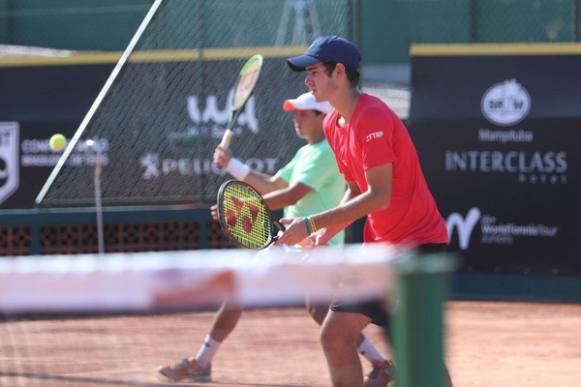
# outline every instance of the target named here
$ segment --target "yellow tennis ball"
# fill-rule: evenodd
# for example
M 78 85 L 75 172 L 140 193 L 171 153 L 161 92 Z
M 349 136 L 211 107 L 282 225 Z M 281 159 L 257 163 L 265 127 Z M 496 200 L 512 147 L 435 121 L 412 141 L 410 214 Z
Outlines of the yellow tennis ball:
M 65 136 L 59 133 L 53 135 L 50 139 L 49 143 L 50 149 L 54 152 L 58 152 L 63 150 L 66 144 L 66 140 Z

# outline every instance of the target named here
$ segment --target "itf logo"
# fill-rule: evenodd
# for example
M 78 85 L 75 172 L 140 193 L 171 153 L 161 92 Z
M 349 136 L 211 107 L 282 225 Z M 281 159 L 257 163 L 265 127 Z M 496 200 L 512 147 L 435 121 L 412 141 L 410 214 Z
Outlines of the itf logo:
M 457 230 L 460 249 L 465 250 L 468 248 L 472 232 L 476 224 L 481 219 L 481 213 L 479 209 L 473 206 L 468 212 L 465 217 L 457 213 L 450 214 L 446 221 L 447 229 L 451 239 L 455 228 Z
M 510 126 L 516 124 L 521 121 L 528 115 L 531 105 L 531 99 L 526 89 L 514 79 L 498 83 L 489 88 L 484 94 L 481 101 L 481 110 L 486 119 L 497 125 L 504 126 Z
M 0 122 L 0 204 L 10 197 L 18 188 L 19 184 L 19 127 L 17 122 Z

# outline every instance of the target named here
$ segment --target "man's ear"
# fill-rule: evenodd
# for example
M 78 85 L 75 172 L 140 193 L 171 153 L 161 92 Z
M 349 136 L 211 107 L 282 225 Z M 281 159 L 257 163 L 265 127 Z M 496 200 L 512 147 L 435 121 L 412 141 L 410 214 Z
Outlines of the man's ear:
M 337 63 L 333 72 L 336 76 L 336 78 L 339 78 L 341 75 L 346 76 L 346 70 L 344 64 L 340 63 Z

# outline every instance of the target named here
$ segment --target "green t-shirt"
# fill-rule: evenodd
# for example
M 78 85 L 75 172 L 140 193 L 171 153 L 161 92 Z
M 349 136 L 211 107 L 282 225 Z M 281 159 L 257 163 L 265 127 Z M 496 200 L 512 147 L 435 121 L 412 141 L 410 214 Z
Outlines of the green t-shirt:
M 345 184 L 336 164 L 334 155 L 327 141 L 324 140 L 316 144 L 307 144 L 300 148 L 290 162 L 278 171 L 277 175 L 290 185 L 301 183 L 313 189 L 296 203 L 285 208 L 284 217 L 303 217 L 315 214 L 337 206 L 340 202 L 345 191 Z M 339 245 L 344 243 L 344 230 L 328 241 L 330 245 Z

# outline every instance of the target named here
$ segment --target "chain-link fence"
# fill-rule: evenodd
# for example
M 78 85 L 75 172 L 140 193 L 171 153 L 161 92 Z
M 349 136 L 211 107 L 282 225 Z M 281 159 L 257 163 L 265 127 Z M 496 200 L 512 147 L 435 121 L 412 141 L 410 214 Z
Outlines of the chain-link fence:
M 361 24 L 363 51 L 366 62 L 375 64 L 399 62 L 407 62 L 409 48 L 412 43 L 504 43 L 575 42 L 581 40 L 581 0 L 387 0 L 363 0 L 362 5 Z
M 93 138 L 102 141 L 108 163 L 103 174 L 103 196 L 105 203 L 126 202 L 211 200 L 219 183 L 226 177 L 211 164 L 211 154 L 226 124 L 230 92 L 242 60 L 259 51 L 268 58 L 255 94 L 235 126 L 237 137 L 233 146 L 234 152 L 254 167 L 271 174 L 281 167 L 301 143 L 294 135 L 289 117 L 280 111 L 281 101 L 305 91 L 301 76 L 285 70 L 284 59 L 311 42 L 316 35 L 339 34 L 355 40 L 363 50 L 364 64 L 407 62 L 410 43 L 558 42 L 579 40 L 580 0 L 165 0 L 154 15 L 125 64 L 119 68 L 115 78 L 82 127 L 82 139 Z M 46 1 L 29 0 L 25 2 L 0 0 L 0 42 L 66 49 L 120 49 L 126 45 L 153 1 L 137 0 L 86 2 L 81 5 L 69 0 L 62 0 L 49 6 Z M 46 200 L 64 204 L 92 202 L 92 165 L 84 166 L 87 156 L 71 152 L 71 157 L 46 195 Z M 176 142 L 175 138 L 187 140 L 185 144 Z
M 103 154 L 102 195 L 104 204 L 170 203 L 209 202 L 214 201 L 219 184 L 228 177 L 212 163 L 212 154 L 226 127 L 233 87 L 242 63 L 253 54 L 260 53 L 265 56 L 265 63 L 255 91 L 233 127 L 235 135 L 232 147 L 234 154 L 261 172 L 273 174 L 287 162 L 303 142 L 296 137 L 290 114 L 282 112 L 284 99 L 293 98 L 306 91 L 303 81 L 304 75 L 291 72 L 285 64 L 286 57 L 304 52 L 303 46 L 316 35 L 336 33 L 345 36 L 350 36 L 351 0 L 285 1 L 233 0 L 196 1 L 192 0 L 158 0 L 139 29 L 134 41 L 135 45 L 125 63 L 120 62 L 68 148 L 63 159 L 40 197 L 45 205 L 90 204 L 93 200 L 93 161 L 83 154 L 83 141 L 93 138 Z
M 407 62 L 410 43 L 566 42 L 573 42 L 581 40 L 581 0 L 351 0 L 340 3 L 346 7 L 330 7 L 332 0 L 235 0 L 229 1 L 189 0 L 196 13 L 188 24 L 199 31 L 194 44 L 204 47 L 218 47 L 250 45 L 302 44 L 309 41 L 312 36 L 325 31 L 349 36 L 362 46 L 365 62 L 369 64 Z M 79 50 L 122 50 L 154 0 L 62 0 L 55 2 L 40 0 L 14 1 L 0 0 L 0 44 L 35 46 Z M 350 14 L 339 26 L 335 22 L 345 11 Z M 175 15 L 182 12 L 176 7 Z

